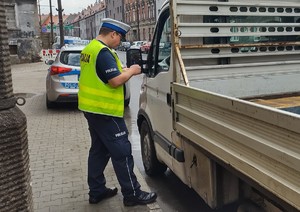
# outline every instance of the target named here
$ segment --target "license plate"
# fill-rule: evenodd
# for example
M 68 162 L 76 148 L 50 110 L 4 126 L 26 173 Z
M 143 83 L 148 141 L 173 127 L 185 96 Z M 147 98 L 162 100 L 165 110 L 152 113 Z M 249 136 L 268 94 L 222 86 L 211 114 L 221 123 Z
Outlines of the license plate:
M 78 83 L 62 83 L 63 87 L 69 89 L 78 89 Z
M 78 81 L 78 75 L 76 74 L 72 74 L 74 75 L 66 75 L 61 78 L 62 82 L 63 81 L 75 82 Z

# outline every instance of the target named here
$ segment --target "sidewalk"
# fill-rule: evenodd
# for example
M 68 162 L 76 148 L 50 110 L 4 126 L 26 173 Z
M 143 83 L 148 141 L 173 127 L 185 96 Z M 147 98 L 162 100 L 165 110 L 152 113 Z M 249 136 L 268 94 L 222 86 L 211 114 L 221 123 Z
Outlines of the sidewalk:
M 96 205 L 89 205 L 88 200 L 87 173 L 87 159 L 90 142 L 88 127 L 86 121 L 81 112 L 74 107 L 60 108 L 52 110 L 47 110 L 45 103 L 45 79 L 47 72 L 47 67 L 43 62 L 27 64 L 12 65 L 12 73 L 14 93 L 26 97 L 26 105 L 18 107 L 25 113 L 27 120 L 27 125 L 29 148 L 32 185 L 35 212 L 65 212 L 69 211 L 84 212 L 104 211 L 117 212 L 121 211 L 130 212 L 139 212 L 148 211 L 155 212 L 162 211 L 157 203 L 142 206 L 128 207 L 123 206 L 123 198 L 120 191 L 121 190 L 110 161 L 105 172 L 108 187 L 116 186 L 119 190 L 118 194 L 114 197 L 104 200 Z M 137 168 L 135 168 L 135 172 L 143 190 L 150 191 L 148 186 Z

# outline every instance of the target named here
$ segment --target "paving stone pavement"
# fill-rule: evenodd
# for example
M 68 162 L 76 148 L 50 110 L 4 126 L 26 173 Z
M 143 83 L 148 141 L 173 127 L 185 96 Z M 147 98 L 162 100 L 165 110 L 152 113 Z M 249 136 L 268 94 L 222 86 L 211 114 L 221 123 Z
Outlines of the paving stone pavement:
M 19 95 L 26 97 L 26 104 L 18 107 L 23 111 L 27 118 L 27 126 L 30 160 L 30 167 L 32 183 L 34 206 L 34 211 L 39 212 L 65 212 L 69 211 L 84 212 L 89 212 L 104 211 L 117 212 L 121 211 L 128 212 L 141 212 L 145 211 L 158 212 L 162 211 L 157 203 L 142 206 L 128 207 L 123 206 L 122 196 L 120 192 L 120 188 L 110 161 L 105 172 L 108 187 L 116 186 L 119 190 L 118 194 L 112 198 L 104 200 L 96 205 L 89 205 L 88 200 L 87 171 L 87 157 L 90 144 L 90 140 L 87 123 L 82 113 L 73 105 L 69 105 L 64 107 L 51 110 L 46 110 L 45 99 L 45 80 L 47 72 L 47 66 L 42 62 L 36 63 L 12 65 L 13 90 L 17 97 Z M 138 169 L 135 167 L 135 172 L 143 190 L 150 190 Z

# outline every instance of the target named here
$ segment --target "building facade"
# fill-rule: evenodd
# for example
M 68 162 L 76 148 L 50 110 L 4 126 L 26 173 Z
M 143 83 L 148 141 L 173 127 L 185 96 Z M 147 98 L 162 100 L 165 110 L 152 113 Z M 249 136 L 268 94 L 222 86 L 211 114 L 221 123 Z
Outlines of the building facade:
M 40 31 L 38 9 L 36 0 L 4 0 L 4 4 L 7 22 L 8 33 L 9 41 L 9 45 L 12 63 L 29 62 L 39 60 L 39 53 L 41 49 Z M 28 51 L 29 48 L 32 51 Z
M 100 25 L 103 18 L 112 18 L 129 24 L 132 28 L 127 35 L 127 40 L 132 42 L 138 40 L 147 41 L 151 41 L 153 35 L 156 22 L 159 13 L 159 9 L 165 0 L 97 0 L 93 5 L 89 5 L 87 8 L 75 14 L 63 14 L 64 35 L 74 36 L 89 40 L 95 38 L 98 34 Z M 58 15 L 52 15 L 52 29 L 51 27 L 50 14 L 44 15 L 38 13 L 38 6 L 36 0 L 3 0 L 4 2 L 9 34 L 9 44 L 11 56 L 13 63 L 26 62 L 35 61 L 39 59 L 39 53 L 42 48 L 50 48 L 52 43 L 50 33 L 53 29 L 53 37 L 58 36 L 60 32 L 59 30 Z
M 155 0 L 125 0 L 124 5 L 124 10 L 125 22 L 131 26 L 132 28 L 130 32 L 128 33 L 127 38 L 130 41 L 135 41 L 140 40 L 147 41 L 151 41 L 153 35 L 156 22 L 156 13 Z
M 106 18 L 106 6 L 107 5 L 103 4 L 102 9 L 98 11 L 95 15 L 95 22 L 96 30 L 95 30 L 97 34 L 95 35 L 98 35 L 101 23 L 103 18 Z
M 90 40 L 97 36 L 101 22 L 102 18 L 112 18 L 129 24 L 132 28 L 127 35 L 127 40 L 132 42 L 138 40 L 147 41 L 151 41 L 153 36 L 156 22 L 161 6 L 165 0 L 98 0 L 94 5 L 90 5 L 85 9 L 78 13 L 76 16 L 72 16 L 73 21 L 69 18 L 64 19 L 65 31 L 65 35 L 80 37 L 84 39 Z M 59 32 L 55 30 L 55 34 L 55 35 L 59 35 Z M 54 26 L 55 29 L 59 29 L 59 26 Z
M 64 29 L 64 35 L 68 36 L 72 36 L 79 37 L 86 40 L 90 40 L 94 38 L 98 35 L 99 29 L 102 19 L 106 17 L 106 7 L 105 2 L 101 1 L 91 5 L 90 5 L 85 9 L 78 13 L 77 14 L 63 15 Z M 55 36 L 59 36 L 59 30 L 58 15 L 53 16 L 53 24 L 54 32 Z M 43 28 L 46 25 L 48 30 L 44 32 L 50 32 L 49 25 L 50 27 L 49 18 L 48 16 L 42 24 Z
M 124 22 L 124 0 L 105 0 L 106 8 L 106 17 L 109 18 L 115 19 L 120 21 Z

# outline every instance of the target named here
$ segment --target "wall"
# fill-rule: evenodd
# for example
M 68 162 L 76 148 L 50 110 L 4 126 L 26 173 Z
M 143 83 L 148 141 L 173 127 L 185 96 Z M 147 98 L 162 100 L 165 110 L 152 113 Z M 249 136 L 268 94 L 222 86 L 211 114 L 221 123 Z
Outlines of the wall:
M 106 17 L 118 20 L 124 22 L 123 12 L 124 8 L 124 0 L 105 0 L 106 4 Z
M 81 39 L 87 39 L 87 28 L 86 19 L 82 19 L 79 21 L 80 29 L 80 35 Z
M 22 63 L 39 61 L 39 53 L 42 47 L 40 38 L 39 17 L 37 7 L 37 0 L 5 0 L 5 4 L 4 2 L 7 18 L 7 25 L 8 29 L 9 45 L 12 63 Z
M 98 12 L 95 14 L 95 28 L 96 28 L 95 30 L 97 35 L 98 35 L 100 27 L 100 25 L 102 21 L 102 19 L 106 17 L 105 12 L 105 10 Z

